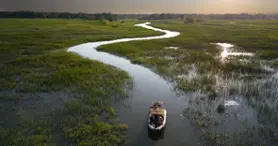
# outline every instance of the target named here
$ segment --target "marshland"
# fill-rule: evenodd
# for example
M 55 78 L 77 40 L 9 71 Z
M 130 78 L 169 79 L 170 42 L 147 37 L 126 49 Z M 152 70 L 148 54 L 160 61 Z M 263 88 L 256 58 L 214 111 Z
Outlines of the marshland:
M 185 23 L 181 20 L 149 20 L 152 27 L 180 33 L 170 38 L 164 38 L 149 40 L 138 40 L 95 46 L 87 42 L 96 42 L 139 37 L 161 36 L 165 33 L 134 25 L 147 22 L 143 20 L 131 20 L 105 21 L 72 19 L 68 20 L 56 19 L 0 19 L 0 58 L 1 64 L 0 77 L 0 145 L 122 145 L 269 145 L 277 145 L 278 135 L 277 127 L 278 67 L 278 20 L 205 20 L 201 22 Z M 147 110 L 153 100 L 161 100 L 168 111 L 168 121 L 164 137 L 156 141 L 148 137 L 146 122 Z M 72 47 L 76 51 L 69 51 Z

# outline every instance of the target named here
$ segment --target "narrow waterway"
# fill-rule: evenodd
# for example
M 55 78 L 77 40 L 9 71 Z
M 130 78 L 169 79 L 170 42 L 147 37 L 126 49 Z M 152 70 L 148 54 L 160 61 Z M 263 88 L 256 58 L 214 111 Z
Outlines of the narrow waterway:
M 165 80 L 160 76 L 153 72 L 149 69 L 142 66 L 133 64 L 128 60 L 108 53 L 97 51 L 96 48 L 102 45 L 123 42 L 141 40 L 164 39 L 178 36 L 181 33 L 156 28 L 149 26 L 149 22 L 141 24 L 137 24 L 136 26 L 145 28 L 165 33 L 164 35 L 158 36 L 134 38 L 125 38 L 116 40 L 87 43 L 75 46 L 68 49 L 69 52 L 74 52 L 86 58 L 103 62 L 103 63 L 111 65 L 128 72 L 133 79 L 133 88 L 131 98 L 124 101 L 125 106 L 120 106 L 119 111 L 119 115 L 121 123 L 129 124 L 128 135 L 128 141 L 127 145 L 149 146 L 151 145 L 170 146 L 181 146 L 179 145 L 195 146 L 200 145 L 201 140 L 198 131 L 193 128 L 187 119 L 181 117 L 182 112 L 186 106 L 184 100 L 187 97 L 192 95 L 183 95 L 183 97 L 178 97 L 172 89 L 172 85 Z M 164 137 L 158 140 L 156 140 L 148 136 L 147 119 L 148 109 L 153 100 L 160 100 L 164 102 L 164 107 L 168 110 L 167 122 L 167 126 L 165 130 Z
M 252 80 L 248 80 L 242 79 L 236 76 L 226 77 L 221 74 L 212 74 L 211 76 L 216 82 L 213 87 L 217 93 L 216 99 L 206 103 L 199 103 L 197 99 L 203 96 L 201 92 L 186 93 L 179 97 L 173 90 L 173 85 L 165 80 L 160 76 L 149 69 L 142 66 L 133 64 L 127 59 L 103 52 L 98 51 L 97 48 L 102 45 L 124 42 L 141 40 L 164 39 L 178 36 L 181 33 L 156 28 L 149 26 L 150 23 L 136 24 L 136 26 L 165 33 L 164 35 L 158 36 L 134 38 L 125 38 L 116 40 L 87 43 L 75 46 L 68 49 L 69 52 L 74 52 L 86 58 L 99 61 L 116 67 L 129 73 L 133 80 L 133 89 L 131 93 L 130 98 L 120 101 L 118 109 L 119 111 L 120 122 L 129 125 L 128 132 L 128 146 L 149 146 L 153 145 L 170 146 L 177 146 L 184 145 L 191 146 L 204 145 L 204 142 L 200 135 L 200 129 L 195 130 L 188 119 L 195 117 L 194 113 L 185 119 L 185 109 L 197 110 L 201 115 L 200 119 L 213 118 L 217 124 L 205 130 L 220 132 L 233 132 L 232 137 L 226 143 L 234 145 L 241 143 L 266 143 L 270 145 L 274 143 L 264 138 L 269 136 L 264 133 L 263 137 L 259 131 L 262 130 L 266 133 L 274 131 L 266 127 L 276 126 L 273 122 L 267 123 L 274 120 L 277 124 L 276 116 L 277 110 L 274 110 L 276 105 L 278 92 L 277 87 L 278 79 L 277 74 L 277 70 L 273 68 L 269 64 L 259 60 L 256 61 L 256 54 L 245 52 L 238 52 L 234 51 L 234 45 L 225 43 L 215 43 L 221 50 L 220 58 L 223 64 L 228 62 L 237 60 L 242 63 L 250 63 L 247 65 L 255 65 L 250 61 L 260 62 L 260 67 L 270 74 L 261 74 L 262 78 L 255 78 L 255 75 Z M 147 120 L 148 108 L 154 100 L 162 100 L 168 112 L 166 129 L 164 135 L 158 139 L 148 136 Z M 188 70 L 189 74 L 180 76 L 189 80 L 192 78 L 200 78 L 201 76 L 197 73 L 194 64 L 192 70 Z M 215 109 L 219 104 L 223 104 L 226 108 L 225 114 L 219 114 Z M 238 75 L 253 75 L 252 72 L 242 72 Z M 173 50 L 179 48 L 168 47 Z M 238 135 L 244 131 L 245 135 Z M 243 130 L 248 129 L 249 134 Z M 245 57 L 240 59 L 234 57 Z M 260 129 L 261 125 L 264 128 Z

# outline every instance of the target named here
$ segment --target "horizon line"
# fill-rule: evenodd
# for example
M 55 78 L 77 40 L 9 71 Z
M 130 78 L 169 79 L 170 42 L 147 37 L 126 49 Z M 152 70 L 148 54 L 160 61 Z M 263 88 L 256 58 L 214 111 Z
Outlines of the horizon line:
M 15 11 L 11 10 L 0 10 L 0 12 L 37 12 L 54 13 L 70 13 L 74 14 L 78 13 L 89 14 L 94 14 L 109 13 L 119 15 L 141 15 L 139 14 L 144 15 L 161 14 L 189 14 L 206 15 L 216 15 L 233 14 L 249 14 L 253 15 L 256 14 L 260 14 L 269 15 L 278 14 L 278 12 L 270 13 L 257 12 L 255 13 L 242 12 L 238 13 L 177 13 L 163 12 L 157 13 L 159 12 L 153 13 L 135 13 L 137 12 L 131 13 L 121 13 L 105 12 L 69 12 L 63 11 L 65 12 L 53 11 L 40 11 L 24 10 L 19 10 Z

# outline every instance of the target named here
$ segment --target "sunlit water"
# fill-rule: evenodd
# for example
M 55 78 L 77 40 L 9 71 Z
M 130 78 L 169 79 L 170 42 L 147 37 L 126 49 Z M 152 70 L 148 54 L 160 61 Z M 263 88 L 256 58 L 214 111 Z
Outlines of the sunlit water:
M 255 54 L 246 52 L 233 52 L 232 49 L 234 45 L 226 43 L 216 43 L 216 45 L 220 47 L 221 51 L 220 56 L 221 60 L 224 64 L 229 61 L 228 58 L 235 57 L 231 60 L 247 63 L 255 60 L 258 65 L 269 74 L 260 74 L 252 76 L 257 73 L 247 72 L 238 72 L 230 76 L 226 76 L 220 73 L 218 74 L 214 74 L 207 73 L 206 76 L 210 76 L 217 82 L 212 86 L 217 93 L 217 98 L 209 104 L 205 103 L 201 105 L 201 108 L 198 108 L 198 105 L 193 105 L 192 109 L 197 107 L 203 114 L 211 116 L 215 118 L 218 124 L 214 125 L 211 130 L 220 132 L 224 131 L 229 132 L 235 132 L 232 139 L 227 143 L 237 145 L 238 140 L 244 143 L 256 144 L 263 143 L 267 145 L 274 145 L 276 143 L 266 138 L 278 139 L 278 134 L 276 129 L 278 120 L 277 116 L 278 86 L 277 70 L 270 67 L 268 63 L 257 58 L 254 59 Z M 224 114 L 220 114 L 216 112 L 214 107 L 223 103 L 227 107 Z M 242 60 L 236 58 L 236 56 L 247 56 L 248 58 Z M 249 75 L 253 78 L 248 80 L 243 77 Z M 256 78 L 256 76 L 260 76 L 260 78 Z M 244 78 L 237 78 L 241 76 Z M 240 136 L 239 133 L 243 133 Z
M 170 47 L 165 47 L 165 49 L 172 50 L 178 50 L 179 48 L 180 47 L 168 46 Z
M 103 63 L 111 65 L 128 72 L 133 79 L 133 84 L 132 97 L 124 101 L 125 106 L 119 106 L 119 113 L 120 121 L 129 125 L 128 133 L 129 141 L 127 145 L 149 146 L 150 145 L 172 146 L 177 145 L 177 146 L 184 145 L 197 145 L 201 142 L 199 136 L 186 119 L 182 119 L 180 116 L 184 109 L 185 103 L 182 99 L 175 94 L 172 89 L 172 85 L 165 80 L 160 76 L 153 72 L 149 69 L 142 66 L 133 64 L 127 59 L 115 56 L 108 53 L 97 51 L 96 48 L 102 45 L 123 42 L 141 40 L 162 39 L 174 37 L 180 35 L 180 33 L 156 28 L 149 26 L 150 23 L 144 23 L 142 24 L 137 24 L 137 26 L 165 33 L 164 35 L 158 36 L 134 38 L 127 38 L 109 41 L 86 43 L 69 48 L 68 51 L 76 53 L 86 58 L 103 62 Z M 167 126 L 165 131 L 164 138 L 157 141 L 155 141 L 148 136 L 147 125 L 147 116 L 148 110 L 153 100 L 160 100 L 164 102 L 164 105 L 167 110 Z
M 232 56 L 254 56 L 254 55 L 253 53 L 241 52 L 230 52 L 230 50 L 233 46 L 234 48 L 234 45 L 226 43 L 216 43 L 216 45 L 221 47 L 222 49 L 221 58 L 223 62 L 227 57 Z

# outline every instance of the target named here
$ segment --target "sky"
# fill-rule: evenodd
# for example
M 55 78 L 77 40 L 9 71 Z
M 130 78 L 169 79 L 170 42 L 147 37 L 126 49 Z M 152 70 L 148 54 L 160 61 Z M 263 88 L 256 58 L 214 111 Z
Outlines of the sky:
M 157 13 L 200 13 L 204 14 L 211 13 L 217 14 L 224 13 L 278 13 L 278 0 L 0 0 L 0 11 L 13 11 L 24 10 L 37 11 L 60 12 L 70 12 L 77 13 L 75 12 L 94 13 L 110 12 L 113 13 L 140 13 L 144 14 Z

